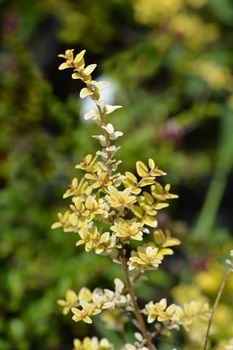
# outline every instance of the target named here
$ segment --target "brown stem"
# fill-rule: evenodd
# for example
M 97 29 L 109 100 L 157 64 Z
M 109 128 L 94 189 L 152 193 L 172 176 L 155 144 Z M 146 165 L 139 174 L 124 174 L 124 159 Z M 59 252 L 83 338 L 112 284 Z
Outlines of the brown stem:
M 220 287 L 216 298 L 214 304 L 210 318 L 208 324 L 207 331 L 205 336 L 205 340 L 203 350 L 206 350 L 207 348 L 209 334 L 212 322 L 214 315 L 219 303 L 221 297 L 226 284 L 228 279 L 230 275 L 233 271 L 233 264 L 227 271 L 222 282 Z
M 133 310 L 142 334 L 146 341 L 148 349 L 151 350 L 155 350 L 155 348 L 152 343 L 151 337 L 147 330 L 146 326 L 139 307 L 137 301 L 133 285 L 130 278 L 128 268 L 126 263 L 125 256 L 122 254 L 120 258 L 121 260 L 121 265 L 125 278 L 129 294 L 130 294 L 133 306 Z
M 133 278 L 132 283 L 134 285 L 137 283 L 142 276 L 143 275 L 142 271 L 139 271 L 135 277 Z

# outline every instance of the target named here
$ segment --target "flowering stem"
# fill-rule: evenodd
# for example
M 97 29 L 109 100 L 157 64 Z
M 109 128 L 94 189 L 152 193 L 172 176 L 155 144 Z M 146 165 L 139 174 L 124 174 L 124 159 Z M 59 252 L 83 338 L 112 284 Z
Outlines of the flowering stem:
M 106 124 L 104 118 L 104 113 L 101 108 L 97 102 L 96 100 L 95 103 L 99 113 L 101 121 L 101 126 L 106 126 Z M 107 162 L 107 161 L 111 159 L 111 152 L 110 152 L 106 150 L 107 156 L 108 156 L 108 160 L 106 161 L 108 169 L 108 174 L 110 178 L 112 175 L 112 169 L 111 164 Z M 104 129 L 104 133 L 106 140 L 106 148 L 110 147 L 111 142 L 110 139 L 108 132 L 105 130 Z
M 145 323 L 140 310 L 139 306 L 137 302 L 137 298 L 135 294 L 134 288 L 130 278 L 128 269 L 124 254 L 122 253 L 120 257 L 121 264 L 122 270 L 124 274 L 129 294 L 130 294 L 133 306 L 134 313 L 138 323 L 140 330 L 146 341 L 148 349 L 150 350 L 154 350 L 155 349 L 152 343 L 151 337 L 147 330 Z
M 106 124 L 104 119 L 105 115 L 103 110 L 99 104 L 98 102 L 98 98 L 95 98 L 94 94 L 92 100 L 94 102 L 96 106 L 99 113 L 101 125 L 102 128 L 102 126 L 106 127 Z M 78 67 L 74 62 L 73 64 L 73 68 L 77 70 L 81 77 L 82 76 L 83 77 L 83 81 L 87 88 L 93 92 L 94 92 L 92 84 L 86 81 L 85 82 L 85 77 L 82 71 Z M 111 152 L 110 152 L 106 150 L 107 155 L 108 159 L 107 158 L 106 164 L 108 169 L 108 173 L 109 179 L 112 175 L 112 168 L 111 163 L 108 163 L 108 162 L 111 158 Z M 108 133 L 104 128 L 104 135 L 106 139 L 106 148 L 110 147 L 111 141 Z
M 227 271 L 225 275 L 221 285 L 220 287 L 216 298 L 214 304 L 211 314 L 208 324 L 207 330 L 206 332 L 204 345 L 203 350 L 206 350 L 207 348 L 209 334 L 212 322 L 214 315 L 219 303 L 221 297 L 224 289 L 226 285 L 227 281 L 231 274 L 233 270 L 233 265 L 231 265 L 229 269 Z

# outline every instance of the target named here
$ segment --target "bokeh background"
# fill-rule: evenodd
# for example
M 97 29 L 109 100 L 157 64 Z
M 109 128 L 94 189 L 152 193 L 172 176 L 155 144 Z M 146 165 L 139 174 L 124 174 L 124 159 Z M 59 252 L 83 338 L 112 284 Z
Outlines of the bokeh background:
M 168 172 L 167 180 L 180 197 L 159 217 L 160 227 L 168 227 L 183 243 L 174 257 L 168 259 L 160 271 L 148 274 L 148 281 L 139 283 L 138 293 L 142 301 L 155 300 L 163 296 L 182 302 L 193 299 L 213 301 L 226 269 L 224 262 L 233 246 L 232 241 L 233 217 L 232 213 L 233 117 L 233 1 L 224 0 L 0 0 L 1 35 L 0 58 L 0 315 L 0 350 L 72 350 L 72 338 L 88 335 L 108 336 L 118 347 L 122 336 L 106 328 L 103 320 L 97 319 L 93 327 L 73 323 L 69 316 L 64 317 L 55 302 L 70 288 L 77 290 L 84 285 L 111 287 L 113 278 L 120 275 L 117 266 L 111 266 L 107 258 L 98 257 L 75 247 L 76 236 L 58 230 L 52 231 L 49 226 L 56 220 L 56 213 L 67 205 L 60 199 L 72 177 L 77 175 L 74 167 L 86 153 L 97 151 L 97 143 L 89 138 L 96 128 L 82 119 L 86 105 L 80 104 L 78 94 L 79 86 L 66 71 L 59 72 L 57 54 L 68 48 L 87 49 L 87 63 L 98 63 L 96 74 L 112 82 L 107 101 L 126 107 L 114 113 L 112 121 L 124 134 L 119 155 L 123 162 L 121 169 L 134 171 L 135 161 L 154 157 L 159 167 Z M 212 349 L 222 350 L 229 339 L 233 337 L 233 280 L 228 283 L 215 318 L 211 338 Z M 180 349 L 199 349 L 203 338 L 203 325 L 197 322 L 189 335 L 174 335 L 169 339 L 159 339 L 159 350 Z

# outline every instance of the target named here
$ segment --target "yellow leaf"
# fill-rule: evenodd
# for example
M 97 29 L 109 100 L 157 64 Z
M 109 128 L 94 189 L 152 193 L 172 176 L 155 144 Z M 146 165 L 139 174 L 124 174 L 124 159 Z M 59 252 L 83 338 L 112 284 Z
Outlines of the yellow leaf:
M 92 110 L 90 111 L 86 113 L 85 112 L 84 119 L 86 120 L 95 119 L 99 117 L 99 112 L 96 110 Z
M 165 202 L 159 202 L 161 203 L 157 203 L 155 207 L 156 210 L 159 210 L 169 206 L 169 204 Z
M 132 182 L 136 184 L 137 183 L 137 179 L 135 175 L 134 174 L 130 172 L 126 172 L 125 174 L 127 178 L 129 178 Z
M 155 163 L 153 159 L 149 159 L 149 165 L 150 169 L 156 168 L 155 167 Z
M 164 190 L 163 192 L 163 188 L 157 181 L 152 187 L 151 185 L 151 190 L 152 196 L 157 197 L 155 196 L 159 195 L 163 194 Z
M 150 216 L 146 216 L 143 220 L 143 222 L 147 225 L 151 227 L 155 227 L 153 228 L 157 227 L 158 223 L 155 217 Z
M 147 175 L 149 171 L 147 166 L 141 161 L 137 161 L 136 163 L 136 167 L 138 175 L 141 177 L 143 177 Z
M 77 72 L 76 72 L 72 74 L 72 79 L 81 79 L 82 81 L 83 77 Z
M 147 192 L 143 192 L 143 195 L 148 203 L 151 205 L 154 203 L 154 200 L 152 196 Z
M 132 188 L 131 193 L 136 194 L 136 195 L 140 194 L 141 190 L 141 188 Z
M 98 207 L 98 205 L 95 199 L 96 198 L 94 198 L 90 196 L 88 196 L 88 198 L 86 200 L 85 205 L 87 209 L 92 210 L 97 209 Z
M 97 66 L 97 64 L 92 64 L 88 66 L 84 69 L 83 73 L 87 75 L 90 75 L 94 70 Z
M 149 186 L 147 185 L 152 185 L 154 182 L 154 178 L 152 177 L 147 177 L 149 178 L 142 179 L 139 184 L 140 187 Z
M 167 248 L 163 248 L 161 249 L 160 249 L 158 253 L 158 257 L 162 257 L 161 258 L 165 255 L 173 255 L 174 253 L 172 249 Z
M 58 69 L 61 70 L 63 70 L 71 67 L 71 65 L 65 62 L 61 64 Z
M 92 90 L 91 92 L 88 88 L 84 87 L 86 88 L 82 88 L 82 90 L 80 92 L 80 98 L 84 98 L 89 95 L 92 95 Z
M 54 222 L 56 223 L 52 224 L 51 229 L 54 229 L 62 227 L 62 224 L 59 222 Z
M 90 163 L 92 160 L 92 154 L 89 154 L 85 156 L 84 160 L 86 164 L 90 164 Z
M 111 105 L 105 105 L 104 108 L 104 112 L 105 114 L 109 114 L 120 108 L 122 108 L 122 106 L 120 105 L 113 105 L 115 106 Z
M 155 169 L 151 172 L 151 175 L 156 176 L 163 176 L 167 175 L 167 173 L 162 171 L 163 170 L 161 170 L 157 168 Z
M 153 235 L 154 235 L 154 239 L 156 244 L 158 245 L 162 245 L 165 239 L 163 232 L 160 230 L 156 230 Z
M 140 218 L 143 216 L 143 212 L 142 208 L 138 206 L 134 206 L 132 210 L 135 215 Z
M 163 244 L 163 247 L 168 247 L 169 245 L 169 247 L 177 245 L 180 245 L 181 243 L 181 241 L 179 239 L 172 237 L 168 239 L 166 243 Z
M 74 63 L 79 63 L 82 59 L 86 51 L 87 50 L 83 50 L 75 56 Z

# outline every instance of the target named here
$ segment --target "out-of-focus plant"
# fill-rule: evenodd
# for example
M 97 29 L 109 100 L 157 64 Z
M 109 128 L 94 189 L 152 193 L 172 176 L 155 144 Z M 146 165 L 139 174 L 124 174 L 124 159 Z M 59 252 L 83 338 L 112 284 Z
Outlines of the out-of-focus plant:
M 233 252 L 231 250 L 230 258 L 227 259 L 224 266 L 217 261 L 217 256 L 209 258 L 205 271 L 195 272 L 192 282 L 193 283 L 181 284 L 175 287 L 172 292 L 174 299 L 179 303 L 187 303 L 193 300 L 198 300 L 203 303 L 209 300 L 213 305 L 211 316 L 209 320 L 209 325 L 207 330 L 205 324 L 201 321 L 194 321 L 190 327 L 190 332 L 185 335 L 185 340 L 189 349 L 202 349 L 204 343 L 204 349 L 211 344 L 211 348 L 216 349 L 228 349 L 223 347 L 231 343 L 231 339 L 233 336 L 233 320 L 232 309 L 233 305 L 231 296 L 232 292 L 233 282 L 229 277 L 232 272 L 232 256 Z M 228 265 L 228 269 L 226 269 L 226 264 Z
M 232 41 L 233 5 L 230 0 L 192 1 L 145 1 L 143 6 L 141 1 L 113 0 L 80 0 L 75 2 L 70 0 L 10 1 L 2 0 L 0 13 L 2 36 L 0 59 L 1 78 L 0 83 L 0 119 L 1 127 L 0 150 L 1 181 L 0 204 L 2 216 L 0 253 L 1 267 L 0 279 L 1 287 L 0 307 L 4 317 L 0 322 L 0 350 L 15 348 L 21 349 L 62 348 L 67 346 L 68 333 L 82 337 L 87 334 L 84 325 L 74 329 L 67 319 L 55 317 L 54 301 L 72 285 L 77 288 L 84 284 L 95 286 L 101 283 L 107 284 L 117 276 L 116 270 L 102 257 L 96 265 L 96 254 L 79 254 L 78 260 L 74 256 L 73 245 L 58 233 L 50 233 L 51 207 L 62 210 L 62 203 L 57 201 L 59 191 L 67 181 L 64 171 L 72 174 L 72 164 L 85 152 L 96 152 L 96 144 L 86 142 L 88 135 L 95 133 L 93 125 L 83 121 L 79 114 L 79 103 L 73 93 L 72 81 L 64 86 L 63 80 L 56 72 L 53 57 L 67 42 L 77 48 L 85 46 L 102 63 L 98 67 L 98 74 L 104 71 L 122 85 L 116 97 L 128 107 L 112 115 L 114 125 L 120 125 L 126 137 L 119 140 L 119 157 L 123 160 L 122 169 L 133 171 L 136 160 L 153 156 L 168 173 L 169 182 L 179 187 L 175 190 L 181 194 L 182 201 L 175 201 L 167 216 L 164 211 L 158 215 L 162 225 L 169 225 L 183 242 L 181 249 L 184 260 L 177 254 L 171 266 L 165 263 L 165 270 L 149 275 L 147 284 L 143 279 L 138 282 L 137 292 L 141 300 L 158 298 L 177 283 L 177 277 L 182 269 L 181 283 L 190 281 L 194 265 L 205 272 L 206 255 L 215 257 L 224 255 L 222 251 L 216 254 L 215 249 L 227 240 L 232 247 L 232 241 L 228 233 L 231 222 L 230 212 L 231 186 L 227 180 L 232 168 L 232 117 L 233 104 L 231 84 L 232 64 Z M 224 334 L 229 325 L 219 321 L 218 334 Z M 95 325 L 99 334 L 108 336 L 98 319 Z M 74 266 L 82 265 L 82 270 L 77 275 Z M 227 304 L 228 298 L 225 292 L 221 303 Z M 225 318 L 233 314 L 230 306 Z M 178 222 L 170 220 L 174 216 L 180 218 Z M 209 298 L 212 302 L 215 291 Z M 111 319 L 108 313 L 102 316 Z M 48 323 L 53 324 L 53 328 L 48 327 Z M 152 19 L 148 21 L 148 12 Z
M 75 56 L 72 50 L 68 49 L 65 53 L 58 56 L 66 60 L 59 66 L 59 70 L 68 69 L 73 69 L 72 79 L 81 79 L 85 86 L 80 92 L 80 98 L 90 97 L 94 103 L 95 108 L 85 114 L 84 119 L 94 121 L 100 128 L 101 134 L 92 136 L 98 139 L 102 148 L 93 156 L 89 153 L 76 168 L 84 171 L 84 175 L 80 181 L 75 177 L 62 198 L 72 197 L 70 207 L 64 214 L 58 213 L 59 221 L 53 224 L 52 228 L 63 227 L 63 231 L 77 233 L 79 237 L 76 246 L 84 245 L 86 252 L 94 251 L 97 255 L 107 255 L 121 267 L 126 285 L 119 279 L 115 279 L 115 290 L 103 289 L 98 287 L 91 292 L 88 288 L 84 287 L 77 293 L 71 290 L 67 291 L 65 300 L 58 300 L 58 304 L 62 306 L 64 315 L 72 311 L 73 315 L 72 319 L 76 322 L 82 321 L 91 324 L 93 317 L 107 310 L 118 310 L 125 315 L 129 322 L 135 324 L 137 329 L 141 333 L 135 335 L 136 341 L 131 345 L 126 338 L 122 345 L 125 350 L 135 349 L 151 350 L 155 349 L 154 338 L 161 334 L 170 334 L 170 330 L 184 326 L 187 330 L 195 318 L 208 319 L 209 308 L 208 303 L 194 301 L 181 307 L 174 304 L 168 305 L 166 297 L 155 303 L 151 301 L 142 308 L 139 306 L 135 292 L 135 285 L 139 278 L 145 274 L 146 270 L 157 269 L 167 255 L 173 255 L 173 247 L 181 242 L 177 239 L 172 237 L 169 232 L 156 229 L 158 224 L 156 216 L 158 211 L 168 206 L 167 200 L 178 197 L 171 193 L 169 183 L 163 187 L 157 178 L 166 174 L 156 166 L 154 161 L 150 158 L 147 165 L 141 161 L 136 162 L 137 177 L 129 171 L 124 174 L 117 172 L 118 165 L 122 162 L 114 158 L 118 148 L 113 143 L 117 138 L 123 135 L 121 131 L 116 131 L 111 123 L 106 122 L 110 114 L 122 106 L 105 104 L 100 95 L 100 91 L 106 82 L 92 80 L 92 74 L 97 64 L 85 65 L 84 55 L 85 49 Z M 107 339 L 102 339 L 99 343 L 96 338 L 85 338 L 82 343 L 78 338 L 74 340 L 74 349 L 85 349 L 92 347 L 114 349 Z M 136 250 L 131 249 L 131 244 L 135 241 L 144 243 L 136 246 Z M 146 324 L 143 314 L 147 315 L 147 324 L 154 324 L 152 329 Z M 131 320 L 130 312 L 134 314 L 135 320 Z M 148 235 L 153 236 L 153 241 L 148 240 Z M 134 275 L 130 273 L 133 269 Z

